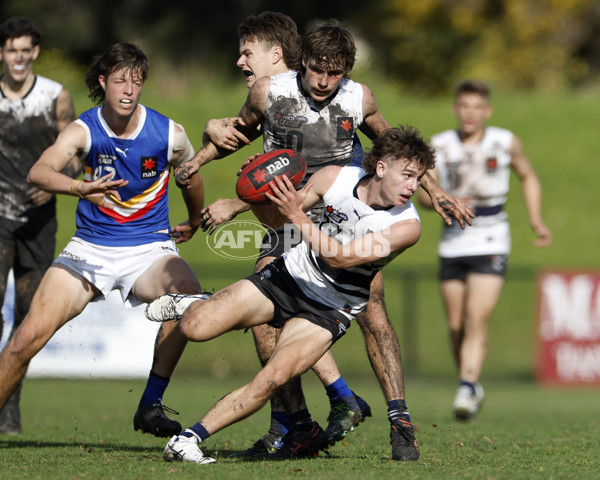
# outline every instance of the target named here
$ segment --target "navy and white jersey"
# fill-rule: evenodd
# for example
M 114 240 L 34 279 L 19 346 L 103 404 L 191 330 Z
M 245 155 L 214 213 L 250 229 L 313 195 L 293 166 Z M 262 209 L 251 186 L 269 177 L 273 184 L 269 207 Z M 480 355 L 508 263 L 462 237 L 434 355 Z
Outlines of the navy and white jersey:
M 301 153 L 307 163 L 307 173 L 302 186 L 314 172 L 327 165 L 337 165 L 341 166 L 349 164 L 352 157 L 356 131 L 363 121 L 362 103 L 363 99 L 363 90 L 360 84 L 345 78 L 340 83 L 338 90 L 326 101 L 317 103 L 302 89 L 299 72 L 292 71 L 278 75 L 271 76 L 270 86 L 263 125 L 264 152 L 283 148 L 296 150 Z
M 87 135 L 87 144 L 83 155 L 84 169 L 84 181 L 92 181 L 110 173 L 114 175 L 113 180 L 124 179 L 130 181 L 127 185 L 118 189 L 121 199 L 104 197 L 114 208 L 100 207 L 85 199 L 79 200 L 76 215 L 77 231 L 75 236 L 97 245 L 112 246 L 132 246 L 169 239 L 168 183 L 174 142 L 174 124 L 172 120 L 153 110 L 140 105 L 141 117 L 136 131 L 127 139 L 118 138 L 102 117 L 102 107 L 96 107 L 82 114 L 76 122 L 85 128 Z
M 475 199 L 473 205 L 476 215 L 472 227 L 468 227 L 463 230 L 454 221 L 452 226 L 444 228 L 438 252 L 443 257 L 452 257 L 493 254 L 508 254 L 510 250 L 510 233 L 506 214 L 503 210 L 509 188 L 511 157 L 510 149 L 514 136 L 512 132 L 498 127 L 487 127 L 481 141 L 476 144 L 466 144 L 462 143 L 456 130 L 449 130 L 433 136 L 431 142 L 437 153 L 436 169 L 439 174 L 439 184 L 443 189 L 457 197 L 470 197 Z
M 46 148 L 54 143 L 58 134 L 56 123 L 56 104 L 58 96 L 63 89 L 62 85 L 45 77 L 35 76 L 33 85 L 22 99 L 8 99 L 0 89 L 0 217 L 10 220 L 24 223 L 29 221 L 28 214 L 35 208 L 30 197 L 26 192 L 32 187 L 25 182 L 28 172 Z
M 283 255 L 286 267 L 304 294 L 322 304 L 330 306 L 351 319 L 365 308 L 369 297 L 371 281 L 377 272 L 396 257 L 399 253 L 382 252 L 382 258 L 378 261 L 344 269 L 337 269 L 330 267 L 309 248 L 305 241 Z M 385 231 L 398 222 L 411 219 L 420 219 L 415 206 L 409 201 L 405 206 L 386 209 L 374 209 L 358 199 L 356 189 L 358 182 L 368 174 L 362 168 L 349 166 L 341 169 L 335 181 L 323 198 L 325 207 L 318 227 L 342 245 L 347 245 L 355 239 L 366 234 Z

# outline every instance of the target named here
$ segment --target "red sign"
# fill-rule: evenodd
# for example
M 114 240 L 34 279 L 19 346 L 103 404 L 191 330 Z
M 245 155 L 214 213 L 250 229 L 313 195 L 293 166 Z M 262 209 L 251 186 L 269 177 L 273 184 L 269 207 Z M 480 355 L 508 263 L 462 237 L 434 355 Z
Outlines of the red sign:
M 538 380 L 548 383 L 577 384 L 600 384 L 600 272 L 549 272 L 541 273 L 538 279 L 538 308 L 539 312 L 538 331 L 538 357 L 537 376 Z

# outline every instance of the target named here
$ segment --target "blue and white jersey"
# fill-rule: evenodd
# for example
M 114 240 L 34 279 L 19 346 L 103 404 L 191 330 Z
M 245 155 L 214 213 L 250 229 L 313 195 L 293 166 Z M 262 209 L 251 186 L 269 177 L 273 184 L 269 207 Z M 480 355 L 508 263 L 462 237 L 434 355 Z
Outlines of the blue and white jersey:
M 76 215 L 77 232 L 75 236 L 95 244 L 107 246 L 133 246 L 158 241 L 168 240 L 170 231 L 168 203 L 168 185 L 174 138 L 174 124 L 172 120 L 151 109 L 139 105 L 141 112 L 140 122 L 135 132 L 127 139 L 118 138 L 102 117 L 102 107 L 93 108 L 82 114 L 76 122 L 87 131 L 87 143 L 82 159 L 84 166 L 84 181 L 92 181 L 110 173 L 114 180 L 124 179 L 130 181 L 126 186 L 119 188 L 120 201 L 111 196 L 104 199 L 114 208 L 100 207 L 85 199 L 79 199 Z
M 286 267 L 304 294 L 318 302 L 332 307 L 351 319 L 365 308 L 370 294 L 370 285 L 375 274 L 396 257 L 400 252 L 393 253 L 381 251 L 381 260 L 343 269 L 337 269 L 329 266 L 309 248 L 305 241 L 283 255 Z M 347 245 L 356 238 L 370 233 L 383 232 L 398 222 L 411 219 L 420 219 L 415 207 L 410 201 L 402 207 L 391 207 L 387 209 L 374 209 L 357 198 L 356 188 L 359 182 L 367 174 L 363 168 L 347 166 L 341 169 L 335 181 L 323 198 L 325 207 L 318 227 L 342 245 Z

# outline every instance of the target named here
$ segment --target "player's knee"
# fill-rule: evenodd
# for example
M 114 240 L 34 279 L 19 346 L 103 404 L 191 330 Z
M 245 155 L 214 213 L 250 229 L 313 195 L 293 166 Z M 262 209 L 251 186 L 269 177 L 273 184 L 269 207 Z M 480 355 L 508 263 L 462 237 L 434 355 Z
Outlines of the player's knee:
M 257 376 L 258 384 L 261 385 L 263 390 L 269 397 L 278 389 L 290 380 L 291 377 L 289 369 L 270 365 L 266 365 Z
M 27 362 L 41 350 L 50 338 L 52 334 L 51 332 L 46 333 L 33 326 L 29 323 L 24 321 L 18 329 L 16 330 L 7 344 L 6 348 L 9 354 L 23 362 Z

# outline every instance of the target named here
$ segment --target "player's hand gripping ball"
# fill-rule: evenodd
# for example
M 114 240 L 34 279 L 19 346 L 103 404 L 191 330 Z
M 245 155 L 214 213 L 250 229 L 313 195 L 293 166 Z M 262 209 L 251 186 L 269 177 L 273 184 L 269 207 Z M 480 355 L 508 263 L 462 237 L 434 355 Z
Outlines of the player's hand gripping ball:
M 251 204 L 267 204 L 271 202 L 265 195 L 266 192 L 270 192 L 269 182 L 276 176 L 286 175 L 296 188 L 305 176 L 307 167 L 306 163 L 302 156 L 296 151 L 288 149 L 281 149 L 262 154 L 258 156 L 242 169 L 236 184 L 236 192 L 239 198 L 245 202 Z

